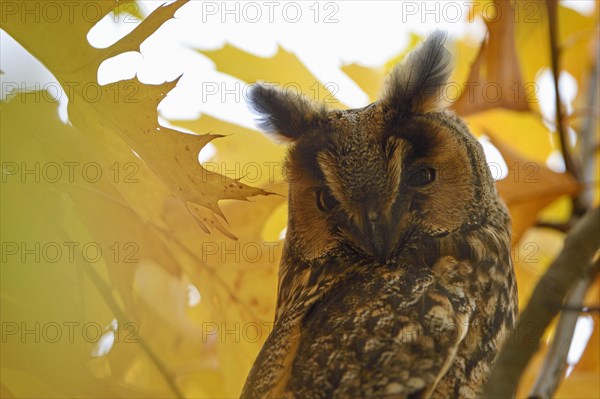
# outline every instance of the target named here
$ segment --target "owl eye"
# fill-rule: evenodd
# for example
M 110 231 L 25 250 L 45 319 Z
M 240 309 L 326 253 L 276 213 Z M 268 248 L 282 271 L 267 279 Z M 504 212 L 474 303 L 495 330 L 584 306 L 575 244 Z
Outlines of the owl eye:
M 325 212 L 329 211 L 333 208 L 338 204 L 334 197 L 325 190 L 321 189 L 316 189 L 316 202 L 317 206 L 320 211 Z
M 417 171 L 410 176 L 407 183 L 411 187 L 421 187 L 429 184 L 435 180 L 436 176 L 435 169 L 427 167 L 426 168 L 422 168 Z

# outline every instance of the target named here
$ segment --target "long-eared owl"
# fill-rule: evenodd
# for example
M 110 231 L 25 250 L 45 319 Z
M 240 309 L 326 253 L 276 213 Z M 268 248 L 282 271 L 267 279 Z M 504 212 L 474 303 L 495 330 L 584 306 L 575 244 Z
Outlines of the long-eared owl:
M 251 105 L 260 116 L 263 129 L 290 144 L 286 165 L 289 183 L 289 217 L 283 257 L 280 265 L 278 295 L 274 327 L 254 363 L 242 392 L 242 398 L 428 398 L 477 397 L 503 342 L 515 324 L 517 307 L 516 284 L 510 256 L 510 217 L 498 197 L 481 145 L 470 133 L 465 123 L 443 106 L 443 91 L 451 72 L 451 55 L 444 45 L 446 34 L 435 32 L 390 72 L 378 101 L 360 109 L 334 110 L 275 87 L 258 84 L 250 90 Z

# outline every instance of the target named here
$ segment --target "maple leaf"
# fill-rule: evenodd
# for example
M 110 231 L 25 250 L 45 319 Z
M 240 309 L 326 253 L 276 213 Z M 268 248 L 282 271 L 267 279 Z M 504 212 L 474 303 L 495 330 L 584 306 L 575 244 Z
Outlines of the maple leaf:
M 219 135 L 192 135 L 160 126 L 158 122 L 157 105 L 176 84 L 177 80 L 160 85 L 145 85 L 135 78 L 100 86 L 96 82 L 97 70 L 101 63 L 108 58 L 130 51 L 140 51 L 139 45 L 188 1 L 181 0 L 160 7 L 147 17 L 131 32 L 106 49 L 96 49 L 87 42 L 86 35 L 94 23 L 93 19 L 80 17 L 71 22 L 69 18 L 61 18 L 57 21 L 42 19 L 40 23 L 32 27 L 16 15 L 9 17 L 3 27 L 8 32 L 53 72 L 69 96 L 69 120 L 84 133 L 97 135 L 118 134 L 186 205 L 204 230 L 216 226 L 225 233 L 225 228 L 214 222 L 209 224 L 193 204 L 205 207 L 226 219 L 217 202 L 223 199 L 246 199 L 251 196 L 271 194 L 265 190 L 249 186 L 239 181 L 202 168 L 198 161 L 198 155 L 201 149 Z M 115 9 L 116 3 L 99 2 L 100 18 Z M 99 91 L 90 98 L 90 86 Z

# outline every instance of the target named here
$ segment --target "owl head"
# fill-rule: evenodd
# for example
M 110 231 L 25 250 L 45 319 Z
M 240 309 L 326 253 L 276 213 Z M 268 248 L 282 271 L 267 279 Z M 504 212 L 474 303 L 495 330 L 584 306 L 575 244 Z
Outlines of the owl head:
M 445 108 L 443 97 L 445 85 L 451 72 L 451 55 L 444 46 L 445 34 L 436 32 L 409 54 L 388 75 L 379 100 L 361 109 L 331 110 L 298 94 L 260 84 L 254 85 L 250 92 L 251 106 L 260 116 L 261 127 L 279 139 L 290 143 L 286 166 L 289 183 L 289 215 L 286 245 L 307 259 L 317 258 L 335 249 L 343 248 L 379 262 L 386 262 L 398 252 L 406 241 L 417 236 L 439 237 L 481 224 L 491 205 L 498 203 L 495 188 L 481 146 L 461 120 Z

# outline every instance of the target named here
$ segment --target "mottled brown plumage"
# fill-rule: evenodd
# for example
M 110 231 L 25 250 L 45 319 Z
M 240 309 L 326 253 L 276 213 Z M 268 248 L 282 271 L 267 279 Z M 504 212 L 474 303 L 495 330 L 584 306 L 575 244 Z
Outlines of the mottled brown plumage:
M 245 398 L 430 398 L 475 397 L 482 386 L 503 340 L 515 323 L 517 305 L 516 286 L 510 259 L 510 218 L 498 197 L 480 145 L 460 119 L 442 108 L 438 96 L 450 73 L 450 55 L 443 46 L 444 34 L 435 33 L 391 73 L 379 101 L 361 109 L 330 111 L 299 96 L 292 97 L 278 89 L 257 85 L 251 92 L 254 107 L 263 117 L 263 128 L 291 142 L 287 165 L 289 180 L 289 218 L 284 254 L 281 264 L 275 325 L 250 372 L 241 396 Z

